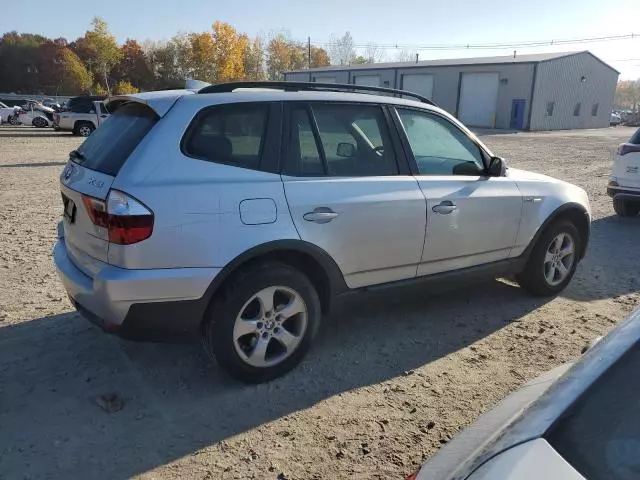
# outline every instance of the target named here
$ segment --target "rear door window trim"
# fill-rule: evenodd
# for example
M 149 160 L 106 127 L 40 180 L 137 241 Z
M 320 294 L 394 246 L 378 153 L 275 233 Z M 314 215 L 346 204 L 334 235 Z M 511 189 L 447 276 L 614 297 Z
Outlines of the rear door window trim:
M 290 152 L 289 144 L 293 130 L 291 119 L 294 108 L 305 108 L 311 125 L 319 155 L 323 164 L 325 178 L 329 177 L 326 156 L 320 137 L 319 130 L 313 109 L 313 105 L 329 105 L 375 107 L 381 112 L 383 124 L 387 134 L 394 153 L 397 173 L 388 176 L 412 175 L 412 172 L 408 160 L 402 148 L 401 140 L 389 114 L 386 104 L 372 102 L 336 101 L 325 100 L 321 101 L 299 101 L 287 101 L 284 112 L 285 126 L 282 137 L 282 157 L 281 174 L 290 176 L 305 177 L 294 166 L 289 158 Z

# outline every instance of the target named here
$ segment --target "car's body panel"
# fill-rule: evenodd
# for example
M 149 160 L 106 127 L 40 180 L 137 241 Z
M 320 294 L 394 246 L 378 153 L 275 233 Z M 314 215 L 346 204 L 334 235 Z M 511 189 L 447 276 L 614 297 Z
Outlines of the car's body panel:
M 628 351 L 640 343 L 640 309 L 638 309 L 608 335 L 591 347 L 579 361 L 567 368 L 553 370 L 533 380 L 507 398 L 495 409 L 483 415 L 476 424 L 464 430 L 423 465 L 418 475 L 418 480 L 425 480 L 446 478 L 451 480 L 474 479 L 471 475 L 487 462 L 518 445 L 543 437 L 592 385 Z M 521 477 L 492 477 L 496 480 L 514 480 Z
M 536 439 L 512 448 L 490 460 L 470 476 L 468 480 L 495 480 L 499 479 L 528 480 L 587 480 L 567 462 L 543 439 Z
M 423 255 L 418 271 L 418 275 L 427 275 L 497 261 L 508 257 L 515 243 L 521 219 L 522 207 L 522 196 L 514 181 L 503 177 L 431 176 L 417 176 L 420 186 L 427 200 L 427 229 Z M 450 201 L 458 208 L 449 214 L 441 214 L 434 211 L 440 203 Z
M 93 224 L 84 204 L 83 194 L 104 201 L 114 181 L 113 177 L 84 167 L 73 162 L 69 161 L 60 175 L 61 191 L 64 201 L 64 207 L 71 209 L 64 217 L 64 234 L 67 239 L 67 246 L 70 256 L 77 260 L 79 267 L 86 271 L 92 269 L 90 260 L 83 254 L 106 263 L 109 245 L 103 228 Z M 68 206 L 69 199 L 73 203 Z
M 53 250 L 54 263 L 65 288 L 71 298 L 95 315 L 115 326 L 122 324 L 128 313 L 131 306 L 135 304 L 173 301 L 196 300 L 202 298 L 212 280 L 220 270 L 212 268 L 151 269 L 139 270 L 123 269 L 101 262 L 92 277 L 87 275 L 80 270 L 69 256 L 65 237 L 59 239 Z
M 521 225 L 511 255 L 518 256 L 528 247 L 540 228 L 553 213 L 564 205 L 571 204 L 583 207 L 585 213 L 590 214 L 588 198 L 586 192 L 579 187 L 547 176 L 517 169 L 509 168 L 506 177 L 513 180 L 519 188 L 523 198 L 523 205 Z
M 352 288 L 415 277 L 423 246 L 425 233 L 425 199 L 415 179 L 411 176 L 367 177 L 342 178 L 336 177 L 305 178 L 283 176 L 284 186 L 291 215 L 301 238 L 319 246 L 332 256 L 343 272 L 347 285 Z M 325 224 L 305 220 L 304 216 L 318 208 L 328 209 L 339 216 Z

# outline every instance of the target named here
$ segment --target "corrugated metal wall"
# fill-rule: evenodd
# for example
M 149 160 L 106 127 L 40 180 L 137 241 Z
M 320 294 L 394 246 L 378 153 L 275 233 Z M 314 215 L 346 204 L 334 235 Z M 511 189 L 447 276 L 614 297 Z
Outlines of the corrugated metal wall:
M 531 123 L 531 130 L 543 130 L 597 128 L 609 126 L 611 112 L 618 76 L 616 72 L 588 53 L 581 53 L 540 63 L 537 69 Z M 580 103 L 579 113 L 575 106 Z M 553 103 L 552 113 L 550 107 L 550 103 Z M 597 113 L 593 108 L 597 104 Z
M 465 66 L 413 68 L 398 68 L 397 88 L 402 88 L 402 74 L 427 74 L 434 75 L 433 100 L 442 108 L 455 115 L 457 114 L 461 77 L 462 73 L 474 73 L 495 72 L 499 73 L 500 80 L 496 113 L 496 121 L 495 128 L 505 129 L 510 127 L 511 106 L 514 99 L 525 99 L 525 123 L 528 116 L 533 77 L 533 64 L 524 64 L 517 64 Z
M 511 107 L 513 99 L 525 99 L 525 128 L 528 128 L 529 109 L 533 78 L 534 65 L 529 63 L 517 64 L 476 65 L 432 67 L 409 67 L 386 69 L 360 69 L 348 71 L 329 71 L 314 70 L 311 76 L 306 72 L 287 73 L 284 79 L 288 81 L 312 81 L 317 77 L 331 76 L 336 78 L 337 83 L 354 83 L 354 77 L 358 75 L 380 75 L 380 86 L 402 89 L 402 74 L 428 74 L 434 76 L 433 99 L 440 107 L 455 115 L 457 114 L 458 100 L 461 77 L 461 73 L 499 72 L 500 80 L 495 128 L 510 128 Z

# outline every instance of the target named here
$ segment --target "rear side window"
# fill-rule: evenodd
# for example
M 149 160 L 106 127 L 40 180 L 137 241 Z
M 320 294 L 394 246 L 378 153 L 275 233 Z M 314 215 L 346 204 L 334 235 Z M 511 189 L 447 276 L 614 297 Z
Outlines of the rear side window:
M 86 167 L 112 176 L 116 176 L 123 164 L 144 137 L 148 133 L 158 120 L 157 115 L 148 107 L 135 103 L 128 103 L 117 109 L 110 119 L 93 132 L 77 150 L 81 155 L 73 157 L 73 161 Z
M 211 107 L 204 110 L 196 117 L 183 142 L 183 151 L 186 155 L 203 160 L 246 168 L 259 169 L 265 139 L 268 120 L 269 105 L 264 103 L 260 104 L 235 104 Z
M 630 143 L 636 145 L 640 145 L 640 129 L 638 129 L 634 135 L 631 138 L 629 142 Z

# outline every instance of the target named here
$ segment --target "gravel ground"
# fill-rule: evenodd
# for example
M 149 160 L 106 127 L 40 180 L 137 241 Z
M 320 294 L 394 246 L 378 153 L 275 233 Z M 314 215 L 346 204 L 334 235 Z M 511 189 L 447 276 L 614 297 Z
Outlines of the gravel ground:
M 50 255 L 61 210 L 57 179 L 68 152 L 81 142 L 74 136 L 29 128 L 0 127 L 0 479 L 143 478 L 249 479 L 402 478 L 467 425 L 524 382 L 553 367 L 577 358 L 586 344 L 614 327 L 640 301 L 640 257 L 636 251 L 640 220 L 615 218 L 605 187 L 615 146 L 631 136 L 632 130 L 624 128 L 569 132 L 484 135 L 485 142 L 514 166 L 549 174 L 582 186 L 591 196 L 594 218 L 590 250 L 568 289 L 556 299 L 534 299 L 507 281 L 497 281 L 435 297 L 411 294 L 350 304 L 341 314 L 325 320 L 313 351 L 296 371 L 267 385 L 247 386 L 230 380 L 204 358 L 197 345 L 132 344 L 103 334 L 72 311 L 54 272 Z

